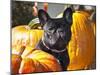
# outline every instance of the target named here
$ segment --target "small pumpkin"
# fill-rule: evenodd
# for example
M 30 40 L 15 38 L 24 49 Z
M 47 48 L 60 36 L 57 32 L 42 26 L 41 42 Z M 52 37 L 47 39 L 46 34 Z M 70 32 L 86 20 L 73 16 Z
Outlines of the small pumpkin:
M 61 67 L 57 60 L 56 59 L 56 58 L 49 54 L 41 50 L 38 50 L 34 49 L 30 46 L 26 46 L 26 48 L 23 46 L 24 47 L 20 46 L 18 47 L 12 48 L 12 61 L 11 59 L 12 64 L 11 68 L 12 70 L 12 74 L 27 74 L 37 72 L 50 72 L 61 71 Z
M 25 46 L 28 45 L 34 48 L 35 47 L 37 43 L 40 39 L 42 37 L 43 31 L 43 30 L 32 29 L 27 25 L 19 25 L 21 26 L 17 26 L 13 28 L 12 29 L 12 47 L 13 47 L 17 45 L 19 45 L 24 46 L 25 44 Z

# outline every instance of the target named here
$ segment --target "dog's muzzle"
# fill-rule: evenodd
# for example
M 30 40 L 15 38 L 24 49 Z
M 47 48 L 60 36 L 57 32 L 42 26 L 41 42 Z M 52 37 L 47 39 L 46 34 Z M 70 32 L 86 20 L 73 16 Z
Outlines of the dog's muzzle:
M 43 44 L 47 49 L 53 51 L 51 52 L 61 53 L 67 50 L 65 49 L 67 48 L 65 48 L 61 50 L 53 49 L 46 45 L 43 39 L 43 36 L 42 39 Z

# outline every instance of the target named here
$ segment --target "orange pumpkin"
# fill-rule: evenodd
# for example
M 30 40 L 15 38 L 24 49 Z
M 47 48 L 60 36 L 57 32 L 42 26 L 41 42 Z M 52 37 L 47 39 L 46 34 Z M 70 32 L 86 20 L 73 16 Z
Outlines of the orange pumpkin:
M 35 47 L 39 41 L 42 36 L 43 32 L 43 30 L 39 30 L 35 29 L 34 30 L 30 29 L 30 27 L 26 25 L 22 25 L 20 26 L 14 27 L 12 30 L 12 73 L 16 74 L 17 73 L 27 73 L 40 72 L 44 72 L 57 71 L 61 71 L 61 69 L 60 65 L 57 61 L 56 58 L 55 58 L 51 55 L 47 53 L 40 50 L 34 50 Z
M 12 47 L 17 46 L 15 45 L 27 46 L 28 45 L 34 48 L 35 47 L 37 43 L 40 39 L 42 37 L 43 31 L 44 30 L 40 30 L 34 29 L 35 30 L 31 29 L 28 25 L 22 25 L 12 28 Z
M 11 65 L 12 73 L 15 74 L 21 74 L 25 73 L 23 74 L 38 72 L 50 72 L 61 71 L 61 67 L 57 60 L 56 59 L 56 58 L 49 54 L 41 50 L 37 50 L 32 48 L 33 47 L 27 46 L 25 47 L 24 45 L 23 47 L 21 46 L 13 48 L 12 49 L 12 61 L 11 59 L 12 63 L 12 67 Z
M 95 37 L 94 32 L 92 28 L 93 24 L 94 23 L 90 21 L 89 18 L 89 14 L 85 12 L 78 12 L 76 11 L 73 15 L 73 23 L 71 28 L 72 34 L 72 36 L 68 46 L 66 47 L 68 47 L 68 51 L 70 59 L 70 63 L 67 69 L 68 70 L 74 70 L 83 69 L 87 69 L 94 63 L 95 57 L 95 50 L 96 52 L 95 48 L 96 50 L 95 46 L 96 42 L 95 44 Z
M 89 19 L 90 16 L 91 15 L 86 12 L 82 11 L 77 11 L 73 13 L 73 23 L 71 28 L 72 34 L 72 36 L 68 46 L 67 46 L 70 59 L 70 63 L 67 69 L 68 70 L 75 70 L 84 69 L 88 69 L 95 61 L 95 52 L 96 52 L 95 48 L 96 50 L 95 46 L 96 42 L 95 44 L 95 23 L 93 22 Z M 58 18 L 62 16 L 63 15 L 61 14 L 56 17 Z

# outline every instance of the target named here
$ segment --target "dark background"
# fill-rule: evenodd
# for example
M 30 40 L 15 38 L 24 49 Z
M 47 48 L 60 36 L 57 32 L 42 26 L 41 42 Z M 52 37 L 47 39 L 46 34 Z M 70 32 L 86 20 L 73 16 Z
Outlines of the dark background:
M 15 1 L 17 0 L 10 2 L 12 3 L 11 6 L 11 23 L 12 27 L 14 27 L 20 25 L 27 25 L 30 21 L 36 17 L 36 16 L 33 15 L 33 11 L 34 1 Z M 66 8 L 70 6 L 71 7 L 72 5 L 73 10 L 80 10 L 89 11 L 91 15 L 92 12 L 93 14 L 93 20 L 96 21 L 96 14 L 95 10 L 96 12 L 96 7 L 95 6 L 85 5 L 80 5 L 70 4 L 66 4 L 52 3 L 48 3 L 48 10 L 47 11 L 50 16 L 50 17 L 54 18 L 52 17 L 58 17 L 56 16 L 63 12 Z M 40 9 L 44 9 L 43 6 L 44 2 L 38 2 L 37 9 L 38 7 L 38 11 Z
M 23 25 L 24 23 L 24 25 L 29 23 L 30 21 L 36 17 L 37 16 L 33 16 L 32 12 L 33 14 L 33 10 L 34 2 L 26 1 L 12 1 L 11 8 L 11 17 L 12 15 L 11 19 L 12 27 L 18 26 L 19 25 Z M 47 11 L 50 16 L 51 17 L 55 17 L 59 14 L 64 11 L 65 5 L 65 4 L 50 3 L 48 5 L 48 11 Z M 43 9 L 43 3 L 45 2 L 38 2 L 38 7 L 37 5 L 38 10 L 41 9 Z
M 11 8 L 11 17 L 12 15 L 11 19 L 12 27 L 19 25 L 25 24 L 24 25 L 29 23 L 33 18 L 35 18 L 32 14 L 32 7 L 34 6 L 34 2 L 26 2 L 22 1 L 24 2 L 18 1 L 12 1 Z

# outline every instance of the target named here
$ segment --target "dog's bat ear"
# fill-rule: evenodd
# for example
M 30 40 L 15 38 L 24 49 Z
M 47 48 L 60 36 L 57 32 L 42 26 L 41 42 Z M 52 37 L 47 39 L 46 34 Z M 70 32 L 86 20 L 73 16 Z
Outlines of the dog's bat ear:
M 42 9 L 41 8 L 38 12 L 38 17 L 41 24 L 44 25 L 48 20 L 50 18 L 47 12 Z
M 72 24 L 73 17 L 72 19 L 73 12 L 71 8 L 70 7 L 66 9 L 63 14 L 63 18 L 68 22 L 66 23 Z

